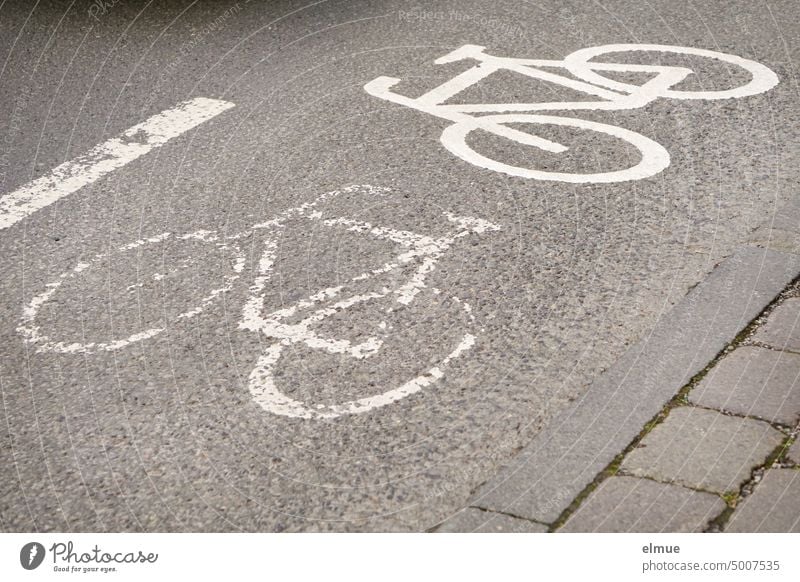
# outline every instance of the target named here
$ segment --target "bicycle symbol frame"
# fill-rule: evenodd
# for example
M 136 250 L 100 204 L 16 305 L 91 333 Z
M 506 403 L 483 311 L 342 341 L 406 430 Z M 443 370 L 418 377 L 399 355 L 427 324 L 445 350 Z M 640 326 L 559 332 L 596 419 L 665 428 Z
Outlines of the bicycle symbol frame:
M 524 59 L 493 56 L 485 53 L 485 46 L 465 45 L 436 60 L 436 65 L 468 60 L 479 61 L 476 65 L 417 98 L 406 97 L 391 90 L 401 80 L 393 77 L 380 76 L 363 87 L 369 95 L 453 122 L 441 134 L 440 142 L 450 152 L 465 161 L 479 167 L 523 178 L 578 183 L 608 183 L 642 179 L 656 175 L 670 165 L 670 154 L 660 144 L 640 134 L 617 126 L 564 116 L 544 115 L 533 112 L 554 111 L 610 111 L 642 108 L 658 98 L 683 99 L 722 99 L 746 97 L 766 92 L 779 83 L 778 75 L 762 64 L 733 55 L 703 49 L 655 44 L 612 44 L 577 50 L 561 60 Z M 568 151 L 565 145 L 507 126 L 514 123 L 562 126 L 603 133 L 627 142 L 639 150 L 642 159 L 630 168 L 594 173 L 577 173 L 546 171 L 516 166 L 492 159 L 477 152 L 467 142 L 468 134 L 479 129 L 520 144 L 556 154 Z M 595 97 L 595 101 L 520 103 L 449 104 L 445 102 L 499 70 L 506 70 L 559 85 Z M 743 86 L 717 91 L 679 91 L 672 88 L 692 74 L 692 70 L 684 67 L 603 62 L 590 60 L 611 53 L 646 51 L 710 58 L 745 69 L 753 78 Z M 601 72 L 647 73 L 655 76 L 641 85 L 630 84 L 604 77 Z M 572 77 L 554 73 L 549 69 L 562 69 Z
M 335 404 L 309 404 L 292 399 L 279 388 L 275 380 L 275 370 L 286 347 L 298 344 L 333 355 L 342 355 L 361 360 L 375 355 L 382 347 L 382 340 L 373 336 L 355 345 L 348 340 L 322 337 L 313 329 L 314 325 L 353 306 L 385 298 L 395 305 L 389 311 L 411 304 L 426 290 L 437 295 L 441 293 L 438 289 L 427 289 L 426 279 L 455 242 L 465 237 L 500 230 L 499 226 L 482 219 L 442 212 L 443 219 L 456 227 L 448 235 L 435 237 L 379 226 L 345 217 L 323 218 L 319 205 L 344 193 L 360 192 L 372 195 L 389 193 L 390 189 L 363 185 L 355 185 L 322 194 L 313 201 L 285 211 L 271 220 L 254 225 L 246 232 L 222 237 L 215 232 L 199 231 L 178 236 L 167 233 L 132 242 L 116 249 L 121 252 L 136 251 L 168 241 L 197 241 L 214 246 L 230 254 L 230 270 L 222 279 L 223 283 L 204 296 L 197 305 L 177 315 L 174 321 L 179 322 L 201 315 L 206 307 L 229 291 L 244 271 L 247 256 L 242 244 L 250 232 L 265 232 L 267 237 L 255 271 L 256 275 L 242 310 L 238 328 L 259 333 L 273 341 L 259 357 L 248 378 L 248 389 L 254 401 L 268 413 L 302 419 L 329 419 L 348 414 L 360 414 L 403 399 L 441 380 L 451 364 L 474 346 L 476 339 L 472 329 L 465 330 L 460 339 L 436 364 L 414 377 L 378 394 Z M 354 277 L 344 284 L 323 289 L 291 305 L 265 314 L 265 292 L 276 261 L 277 237 L 292 217 L 306 219 L 319 226 L 344 229 L 349 232 L 391 242 L 399 250 L 393 260 Z M 26 343 L 36 346 L 37 351 L 74 354 L 121 350 L 132 344 L 152 338 L 165 331 L 167 327 L 154 327 L 108 342 L 77 342 L 57 341 L 43 333 L 37 320 L 42 308 L 53 300 L 54 296 L 65 282 L 77 278 L 95 263 L 109 257 L 109 253 L 99 253 L 88 262 L 82 262 L 50 283 L 26 305 L 18 330 Z M 345 292 L 349 286 L 357 286 L 399 270 L 406 266 L 416 267 L 401 283 L 347 296 Z M 459 308 L 468 327 L 474 327 L 475 319 L 468 303 L 454 295 L 449 297 Z M 302 319 L 294 323 L 287 322 L 299 315 Z

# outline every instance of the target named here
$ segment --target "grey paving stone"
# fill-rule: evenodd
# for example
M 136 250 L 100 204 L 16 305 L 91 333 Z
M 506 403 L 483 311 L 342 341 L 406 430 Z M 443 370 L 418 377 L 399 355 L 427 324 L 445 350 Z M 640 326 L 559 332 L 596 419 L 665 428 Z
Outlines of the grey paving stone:
M 796 464 L 800 464 L 800 438 L 795 441 L 789 449 L 787 453 L 787 457 Z
M 478 491 L 471 505 L 510 513 L 548 523 L 554 521 L 584 487 L 640 432 L 642 427 L 693 375 L 697 373 L 747 325 L 800 271 L 800 259 L 797 255 L 745 247 L 721 263 L 703 282 L 698 285 L 613 366 L 590 385 L 583 397 L 549 424 L 518 457 Z
M 767 471 L 761 483 L 759 483 L 752 494 L 744 500 L 734 512 L 725 530 L 727 532 L 753 532 L 800 533 L 800 469 L 773 469 Z
M 750 476 L 752 468 L 762 464 L 766 458 L 783 440 L 783 434 L 764 422 L 727 416 L 717 412 L 693 407 L 679 407 L 672 410 L 666 420 L 645 437 L 640 446 L 632 451 L 623 461 L 622 468 L 636 476 L 648 476 L 658 480 L 678 483 L 686 486 L 718 492 L 737 490 Z
M 444 533 L 464 533 L 468 532 L 481 533 L 542 533 L 547 531 L 547 526 L 526 520 L 494 512 L 471 508 L 466 508 L 443 523 L 437 531 Z
M 800 355 L 749 346 L 739 348 L 722 359 L 689 395 L 690 401 L 709 407 L 762 418 L 794 426 L 800 414 Z
M 751 236 L 751 244 L 765 248 L 788 253 L 800 254 L 800 231 L 796 228 L 800 221 L 800 201 L 793 196 L 789 196 L 779 201 L 773 216 L 755 229 Z
M 718 496 L 708 493 L 695 491 L 681 486 L 658 483 L 650 480 L 624 476 L 608 478 L 590 496 L 560 531 L 573 532 L 701 532 L 707 523 L 725 508 L 725 503 Z
M 773 311 L 766 323 L 759 328 L 754 336 L 755 340 L 760 341 L 780 349 L 788 349 L 800 351 L 800 298 L 792 298 L 787 300 Z

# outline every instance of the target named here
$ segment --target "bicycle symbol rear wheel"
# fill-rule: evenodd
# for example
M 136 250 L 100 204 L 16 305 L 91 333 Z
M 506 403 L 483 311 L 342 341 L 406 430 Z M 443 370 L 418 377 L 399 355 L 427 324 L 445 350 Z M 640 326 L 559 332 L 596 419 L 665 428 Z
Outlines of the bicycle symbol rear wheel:
M 480 167 L 518 177 L 574 183 L 607 183 L 633 180 L 650 177 L 664 170 L 670 163 L 670 157 L 665 148 L 656 142 L 638 133 L 619 127 L 575 118 L 532 114 L 497 114 L 478 118 L 475 122 L 465 121 L 456 123 L 446 128 L 441 135 L 441 142 L 447 150 L 467 162 Z M 641 160 L 632 167 L 597 173 L 579 173 L 547 171 L 510 165 L 490 158 L 475 151 L 467 142 L 468 135 L 476 129 L 491 131 L 491 124 L 502 125 L 511 123 L 553 125 L 574 128 L 606 134 L 622 140 L 635 147 L 641 153 Z
M 96 254 L 90 261 L 80 263 L 46 285 L 46 289 L 33 297 L 24 310 L 22 321 L 17 329 L 27 343 L 35 345 L 38 352 L 75 353 L 91 353 L 117 350 L 161 334 L 169 323 L 193 318 L 230 288 L 243 270 L 245 259 L 243 251 L 231 241 L 221 239 L 213 232 L 199 231 L 181 235 L 165 233 L 132 242 L 109 252 Z M 174 261 L 176 249 L 183 250 L 188 257 L 193 256 L 197 245 L 221 253 L 225 272 L 214 278 L 209 288 L 197 289 L 184 279 L 185 269 Z M 130 326 L 120 326 L 109 313 L 117 306 L 122 314 L 134 310 L 148 309 L 159 317 L 144 321 L 128 322 Z M 55 309 L 57 320 L 80 323 L 63 325 L 66 329 L 43 332 L 42 313 L 44 309 Z M 147 286 L 160 301 L 161 305 L 150 305 L 137 296 Z M 103 319 L 110 324 L 102 331 L 96 330 L 87 337 L 85 327 Z M 125 287 L 119 274 L 129 268 L 128 276 L 134 275 L 133 284 Z M 163 308 L 166 301 L 174 308 L 167 318 Z M 182 290 L 186 296 L 183 305 L 177 296 Z M 126 301 L 129 305 L 117 305 Z M 142 272 L 151 269 L 146 275 Z

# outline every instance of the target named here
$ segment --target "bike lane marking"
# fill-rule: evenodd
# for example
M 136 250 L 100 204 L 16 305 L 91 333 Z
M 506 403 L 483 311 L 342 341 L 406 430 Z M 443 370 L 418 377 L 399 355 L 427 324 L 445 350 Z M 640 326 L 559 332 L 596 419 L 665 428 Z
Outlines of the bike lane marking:
M 248 389 L 254 401 L 268 413 L 294 418 L 322 420 L 349 414 L 361 414 L 393 403 L 418 392 L 442 379 L 451 362 L 475 346 L 476 338 L 472 333 L 465 333 L 456 347 L 429 369 L 399 386 L 371 396 L 336 404 L 309 404 L 294 399 L 280 389 L 275 382 L 275 372 L 285 347 L 301 343 L 312 349 L 364 360 L 381 350 L 384 341 L 374 337 L 354 346 L 347 340 L 322 338 L 309 327 L 354 305 L 394 295 L 393 302 L 409 305 L 426 285 L 426 276 L 435 269 L 438 261 L 457 240 L 468 235 L 500 230 L 500 226 L 479 218 L 443 212 L 445 219 L 458 226 L 460 230 L 439 238 L 379 226 L 343 217 L 324 220 L 320 212 L 308 212 L 321 200 L 327 199 L 333 192 L 321 195 L 315 202 L 286 212 L 284 216 L 291 214 L 304 215 L 329 227 L 343 227 L 352 232 L 395 242 L 403 248 L 395 260 L 353 278 L 350 283 L 362 282 L 418 260 L 419 265 L 408 281 L 394 288 L 384 287 L 379 290 L 340 298 L 345 285 L 326 288 L 291 306 L 264 315 L 264 288 L 274 267 L 277 247 L 274 241 L 268 242 L 259 263 L 259 275 L 250 290 L 251 296 L 244 308 L 239 328 L 258 332 L 275 341 L 259 357 L 248 378 Z M 297 324 L 286 324 L 283 320 L 329 300 L 337 301 L 315 310 Z M 473 322 L 470 305 L 457 297 L 452 298 Z M 266 224 L 282 229 L 281 217 Z M 378 189 L 364 184 L 363 189 L 370 192 Z
M 601 110 L 610 111 L 642 108 L 659 98 L 713 100 L 745 97 L 765 93 L 781 82 L 774 72 L 762 64 L 733 55 L 698 48 L 650 44 L 619 44 L 596 46 L 575 51 L 560 61 L 501 57 L 486 54 L 483 46 L 467 44 L 435 60 L 436 65 L 468 60 L 477 61 L 476 65 L 414 99 L 394 92 L 392 88 L 400 82 L 399 78 L 380 76 L 363 86 L 369 95 L 453 122 L 441 133 L 440 142 L 451 153 L 474 166 L 522 178 L 577 183 L 609 183 L 650 178 L 670 166 L 670 155 L 663 146 L 641 134 L 615 126 L 567 116 L 539 115 L 532 112 Z M 629 143 L 641 152 L 641 162 L 630 168 L 593 174 L 544 171 L 510 165 L 481 155 L 467 143 L 467 135 L 478 129 L 555 154 L 567 152 L 568 146 L 507 126 L 515 123 L 567 126 L 606 134 Z M 446 101 L 502 69 L 569 88 L 599 98 L 595 101 L 559 102 L 446 104 Z M 611 53 L 642 52 L 659 52 L 708 58 L 740 67 L 751 75 L 751 80 L 744 85 L 726 90 L 702 91 L 681 91 L 671 89 L 694 72 L 689 68 L 674 66 L 597 62 L 589 59 Z M 602 76 L 595 71 L 640 72 L 652 73 L 656 76 L 642 85 L 633 85 Z M 546 71 L 541 67 L 564 69 L 576 79 Z
M 232 102 L 199 97 L 181 103 L 172 108 L 163 111 L 132 127 L 121 134 L 98 145 L 76 158 L 61 164 L 45 175 L 0 198 L 0 230 L 6 229 L 32 214 L 92 183 L 109 173 L 120 168 L 172 139 L 235 106 Z
M 100 351 L 115 351 L 137 342 L 152 338 L 164 331 L 165 327 L 157 327 L 143 330 L 127 337 L 103 342 L 92 342 L 60 341 L 52 339 L 42 332 L 36 321 L 39 312 L 45 304 L 52 300 L 53 295 L 58 292 L 63 283 L 78 276 L 93 265 L 89 262 L 80 262 L 72 269 L 63 273 L 54 281 L 47 284 L 44 291 L 34 296 L 23 309 L 22 320 L 16 330 L 28 344 L 37 345 L 36 351 L 40 353 L 47 351 L 66 354 L 89 353 Z M 162 243 L 167 240 L 176 241 L 194 240 L 214 244 L 218 247 L 232 252 L 231 272 L 223 277 L 223 285 L 214 289 L 201 299 L 200 305 L 178 314 L 174 319 L 179 320 L 190 319 L 202 313 L 206 306 L 222 294 L 230 290 L 244 269 L 245 263 L 244 252 L 239 248 L 232 247 L 219 240 L 214 233 L 207 231 L 199 231 L 192 233 L 176 236 L 171 233 L 166 233 L 132 242 L 117 249 L 118 253 L 140 249 L 146 245 Z M 94 260 L 110 258 L 112 254 L 107 252 L 94 255 Z M 143 283 L 138 283 L 127 289 L 141 287 Z M 159 280 L 165 276 L 157 274 L 153 278 Z
M 176 321 L 197 316 L 214 300 L 228 291 L 244 270 L 246 262 L 245 254 L 238 242 L 246 237 L 248 232 L 266 230 L 268 234 L 257 268 L 257 276 L 249 289 L 249 297 L 242 308 L 239 329 L 256 332 L 273 341 L 258 358 L 248 378 L 248 389 L 253 400 L 267 413 L 302 419 L 332 419 L 343 415 L 360 414 L 391 404 L 419 392 L 444 378 L 452 362 L 462 357 L 476 345 L 477 336 L 465 330 L 458 343 L 443 357 L 426 370 L 400 385 L 363 398 L 333 404 L 309 403 L 293 400 L 275 382 L 275 372 L 285 347 L 300 343 L 311 349 L 362 360 L 375 354 L 383 347 L 383 339 L 373 336 L 355 346 L 350 340 L 319 336 L 312 326 L 353 306 L 386 298 L 403 306 L 411 304 L 427 285 L 427 278 L 444 254 L 461 238 L 502 230 L 500 226 L 478 217 L 457 215 L 448 211 L 442 211 L 442 218 L 457 227 L 444 236 L 437 237 L 378 225 L 345 217 L 325 218 L 318 206 L 342 193 L 388 194 L 392 189 L 365 185 L 352 186 L 324 193 L 311 202 L 286 210 L 271 220 L 253 225 L 248 231 L 222 237 L 212 231 L 201 231 L 180 235 L 166 233 L 132 242 L 118 248 L 117 252 L 125 252 L 168 241 L 199 241 L 232 251 L 230 271 L 224 278 L 224 284 L 207 294 L 199 305 L 175 316 Z M 323 289 L 291 305 L 265 314 L 265 288 L 272 275 L 277 249 L 277 231 L 281 231 L 290 217 L 305 218 L 321 225 L 394 242 L 398 247 L 393 260 L 355 276 L 348 283 Z M 59 339 L 40 327 L 37 317 L 44 306 L 50 302 L 65 282 L 80 276 L 97 260 L 109 259 L 111 252 L 97 254 L 87 262 L 81 262 L 52 281 L 25 306 L 17 331 L 26 343 L 36 346 L 36 351 L 72 354 L 117 351 L 137 342 L 149 340 L 166 330 L 166 326 L 144 329 L 126 337 L 103 341 L 82 342 Z M 380 282 L 379 277 L 410 264 L 418 265 L 406 279 L 389 286 Z M 449 299 L 456 303 L 471 327 L 476 322 L 471 306 L 453 294 Z M 377 278 L 378 290 L 357 289 Z M 386 308 L 377 306 L 378 314 L 393 312 L 396 306 Z M 296 324 L 284 321 L 299 314 L 303 319 Z M 353 294 L 348 296 L 347 287 L 351 284 L 357 286 Z M 152 278 L 160 281 L 165 275 L 157 273 Z M 442 293 L 437 288 L 429 288 L 434 295 Z M 387 322 L 383 321 L 378 325 L 385 330 Z

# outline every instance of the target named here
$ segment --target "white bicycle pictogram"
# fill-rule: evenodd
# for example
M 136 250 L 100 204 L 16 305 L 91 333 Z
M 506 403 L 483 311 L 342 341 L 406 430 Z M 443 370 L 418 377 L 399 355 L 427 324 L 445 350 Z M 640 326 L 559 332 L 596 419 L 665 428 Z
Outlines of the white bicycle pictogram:
M 382 407 L 416 393 L 440 380 L 453 361 L 472 348 L 476 340 L 473 329 L 465 329 L 458 340 L 435 364 L 421 373 L 378 394 L 337 404 L 311 404 L 292 399 L 278 387 L 275 373 L 285 349 L 296 343 L 315 350 L 362 360 L 380 352 L 382 340 L 372 336 L 356 344 L 347 339 L 323 337 L 313 327 L 336 314 L 355 306 L 382 300 L 391 304 L 387 311 L 400 310 L 428 292 L 430 300 L 440 290 L 427 288 L 426 279 L 440 260 L 460 238 L 500 230 L 498 226 L 482 219 L 443 212 L 442 217 L 454 227 L 444 236 L 432 236 L 380 226 L 346 217 L 324 218 L 320 205 L 344 193 L 385 194 L 391 190 L 367 185 L 356 185 L 322 194 L 313 201 L 283 212 L 271 220 L 254 225 L 247 232 L 226 236 L 205 230 L 179 235 L 167 233 L 135 241 L 117 249 L 117 253 L 153 251 L 164 242 L 208 244 L 226 253 L 228 270 L 221 278 L 221 284 L 207 293 L 197 304 L 175 316 L 174 321 L 178 322 L 199 316 L 210 304 L 230 291 L 245 269 L 247 257 L 244 245 L 250 233 L 259 232 L 266 237 L 238 325 L 239 329 L 260 333 L 271 342 L 259 357 L 248 378 L 248 389 L 254 401 L 267 412 L 288 417 L 311 419 L 328 419 L 347 414 L 359 414 Z M 280 235 L 290 218 L 311 221 L 312 226 L 339 229 L 391 243 L 396 251 L 392 260 L 356 276 L 344 283 L 323 289 L 286 307 L 266 313 L 265 292 L 271 279 Z M 48 305 L 58 306 L 57 294 L 66 282 L 77 279 L 109 257 L 110 253 L 100 253 L 60 275 L 26 305 L 18 331 L 27 343 L 36 346 L 37 351 L 73 354 L 116 351 L 157 336 L 166 330 L 166 326 L 143 329 L 124 337 L 106 341 L 89 342 L 54 338 L 44 333 L 38 320 L 43 308 Z M 452 294 L 448 299 L 457 305 L 466 327 L 473 328 L 475 320 L 470 305 Z M 156 273 L 153 277 L 160 280 L 168 275 Z
M 436 65 L 466 60 L 479 61 L 476 65 L 417 98 L 409 98 L 391 90 L 401 79 L 381 76 L 366 84 L 364 88 L 370 95 L 453 122 L 441 134 L 441 143 L 451 153 L 472 165 L 518 177 L 576 183 L 607 183 L 635 180 L 654 176 L 669 166 L 670 156 L 666 149 L 655 141 L 636 132 L 612 125 L 566 116 L 535 113 L 550 111 L 609 111 L 642 108 L 658 98 L 708 100 L 748 97 L 768 91 L 779 83 L 777 75 L 764 65 L 741 57 L 704 49 L 654 44 L 612 44 L 577 50 L 562 60 L 547 60 L 499 57 L 486 54 L 483 46 L 465 45 L 436 60 Z M 536 124 L 562 126 L 606 134 L 627 142 L 639 150 L 642 159 L 632 167 L 597 173 L 577 173 L 548 171 L 516 166 L 490 158 L 474 150 L 467 142 L 469 134 L 479 129 L 520 144 L 556 154 L 568 151 L 565 145 L 513 128 L 508 124 Z M 509 71 L 562 86 L 595 97 L 599 100 L 568 102 L 447 104 L 448 100 L 497 71 Z M 601 62 L 590 60 L 610 53 L 657 52 L 708 58 L 743 69 L 752 77 L 749 81 L 739 87 L 710 91 L 680 91 L 672 88 L 694 72 L 687 67 Z M 652 78 L 640 86 L 603 77 L 603 72 L 653 74 Z M 554 73 L 552 69 L 561 69 L 572 76 Z

